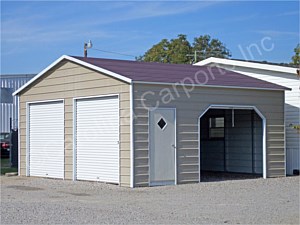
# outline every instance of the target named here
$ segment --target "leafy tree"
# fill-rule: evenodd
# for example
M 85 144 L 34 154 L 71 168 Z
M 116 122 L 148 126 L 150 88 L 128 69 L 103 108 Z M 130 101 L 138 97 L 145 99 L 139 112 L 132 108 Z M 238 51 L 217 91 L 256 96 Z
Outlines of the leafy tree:
M 177 64 L 182 63 L 189 63 L 190 59 L 187 55 L 191 52 L 192 48 L 190 44 L 186 38 L 186 35 L 180 34 L 179 33 L 178 38 L 174 39 L 171 40 L 169 44 L 167 54 L 168 52 L 169 63 L 173 63 Z
M 300 64 L 300 44 L 298 44 L 294 50 L 295 54 L 292 58 L 292 62 L 291 64 L 299 66 Z
M 138 56 L 140 57 L 136 58 L 138 61 L 153 62 L 157 62 L 168 63 L 169 61 L 168 50 L 169 42 L 167 39 L 163 39 L 157 44 L 152 46 L 143 56 Z
M 202 60 L 210 57 L 227 58 L 231 57 L 231 56 L 230 52 L 220 40 L 213 38 L 213 39 L 208 35 L 202 35 L 197 38 L 194 38 L 193 47 L 193 51 L 195 51 L 200 54 L 197 54 L 197 60 Z
M 192 56 L 196 55 L 197 61 L 213 56 L 223 58 L 227 58 L 231 56 L 229 51 L 222 42 L 217 39 L 211 39 L 210 35 L 205 35 L 194 38 L 194 41 L 192 45 L 189 42 L 186 35 L 180 34 L 177 37 L 177 38 L 169 40 L 165 39 L 161 40 L 159 43 L 154 45 L 142 56 L 137 57 L 136 60 L 140 61 L 151 62 L 176 63 L 180 63 L 187 64 L 192 62 Z

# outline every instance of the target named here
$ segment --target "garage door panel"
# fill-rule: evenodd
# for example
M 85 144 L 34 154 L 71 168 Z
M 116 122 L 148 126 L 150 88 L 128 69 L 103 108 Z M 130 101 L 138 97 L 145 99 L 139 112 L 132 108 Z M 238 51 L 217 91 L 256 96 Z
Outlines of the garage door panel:
M 52 163 L 47 163 L 43 161 L 40 161 L 40 162 L 32 166 L 34 166 L 34 170 L 33 168 L 32 171 L 36 171 L 36 173 L 39 173 L 44 174 L 43 176 L 45 176 L 45 174 L 43 171 L 43 168 L 46 166 L 50 166 L 57 169 L 57 171 L 54 171 L 50 173 L 53 174 L 60 174 L 59 169 L 60 168 L 56 165 L 60 162 Z M 62 160 L 61 163 L 63 162 Z M 43 165 L 40 164 L 42 163 Z
M 110 177 L 112 178 L 115 177 L 109 174 L 113 172 L 114 170 L 115 174 L 118 170 L 114 169 L 114 167 L 106 167 L 106 169 L 101 170 L 102 174 L 99 174 L 97 171 L 97 166 L 89 166 L 89 168 L 91 171 L 87 174 L 85 174 L 85 176 L 94 174 L 97 176 L 94 176 L 95 180 L 98 176 L 100 177 L 99 180 L 102 177 Z M 86 164 L 87 167 L 90 164 Z M 111 181 L 113 181 L 112 179 Z
M 107 158 L 91 157 L 83 158 L 83 156 L 81 160 L 77 160 L 77 163 L 80 163 L 80 165 L 89 165 L 87 166 L 98 168 L 99 165 L 97 164 L 92 164 L 89 162 L 87 161 L 92 161 L 97 160 L 98 163 L 104 166 L 105 164 L 105 167 L 100 169 L 102 170 L 101 171 L 105 170 L 108 168 L 106 167 L 112 168 L 116 168 L 114 164 L 113 166 L 110 162 L 108 162 Z
M 109 142 L 114 141 L 118 141 L 118 136 L 117 138 L 115 134 L 105 134 L 93 132 L 86 132 L 86 133 L 81 135 L 77 135 L 78 138 L 86 138 L 88 134 L 89 138 L 89 140 L 91 140 L 99 142 L 105 141 Z M 114 132 L 117 133 L 117 132 L 118 131 Z M 92 135 L 94 136 L 91 136 Z M 104 140 L 101 140 L 102 139 Z
M 106 150 L 103 150 L 103 152 L 102 153 L 102 149 L 101 150 L 102 154 L 103 153 L 103 154 L 107 152 L 108 153 L 115 153 L 116 145 L 111 145 L 111 146 L 109 149 L 107 146 Z M 100 149 L 100 148 L 98 149 L 99 148 L 95 149 L 92 149 L 90 145 L 89 148 L 88 153 L 91 153 L 88 155 L 90 155 L 94 152 L 96 152 L 96 154 L 102 157 L 101 155 L 103 155 L 99 153 Z M 77 149 L 80 148 L 78 149 L 83 148 L 87 148 L 87 145 L 79 145 L 78 144 Z M 81 152 L 77 153 L 77 155 L 86 155 L 86 153 L 84 152 Z M 101 143 L 103 145 L 107 143 Z M 97 145 L 96 147 L 98 147 Z M 116 154 L 118 154 L 117 152 Z
M 40 169 L 33 172 L 35 172 L 35 176 L 38 177 L 42 177 L 55 178 L 59 177 L 61 174 L 58 172 L 50 173 L 52 174 L 48 176 L 44 176 L 46 175 L 42 172 L 41 173 L 42 168 L 38 168 Z
M 76 103 L 76 178 L 79 180 L 84 180 L 99 181 L 115 183 L 119 183 L 119 100 L 117 96 L 113 97 L 108 97 L 77 100 Z
M 51 138 L 55 138 L 56 141 L 60 141 L 64 139 L 61 139 L 61 134 L 57 134 L 56 131 L 57 130 L 50 131 L 52 130 L 47 130 L 43 131 L 46 133 L 47 131 L 47 134 L 43 134 L 42 131 L 43 133 L 42 129 L 40 132 L 30 132 L 31 135 L 32 133 L 31 139 L 32 141 L 41 142 L 43 143 L 43 147 L 51 148 L 51 146 L 60 145 L 62 144 L 59 142 L 55 142 L 49 139 Z M 49 134 L 51 132 L 53 133 L 50 138 Z M 62 127 L 61 129 L 63 129 Z M 39 147 L 41 147 L 40 145 Z
M 57 102 L 46 103 L 30 104 L 29 107 L 29 176 L 36 176 L 56 178 L 64 178 L 64 105 L 62 101 Z
M 101 109 L 99 110 L 92 110 L 94 111 L 90 112 L 90 115 L 99 115 L 99 114 L 104 116 L 107 115 L 111 115 L 109 114 L 115 111 L 113 110 L 108 109 L 111 107 L 114 107 L 114 105 L 110 106 L 109 108 L 107 107 L 101 107 Z M 85 110 L 78 110 L 80 111 L 76 111 L 80 113 L 81 112 L 87 111 Z M 81 115 L 81 118 L 86 118 L 86 116 L 85 115 Z M 101 110 L 106 110 L 105 113 Z M 84 107 L 86 106 L 84 105 L 79 105 Z
M 46 161 L 50 159 L 54 159 L 56 160 L 52 162 L 51 161 L 47 163 L 51 163 L 55 164 L 57 162 L 62 162 L 65 160 L 61 159 L 60 158 L 60 157 L 55 156 L 51 156 L 47 155 L 45 158 L 45 154 L 35 154 L 33 155 L 32 153 L 31 157 L 32 159 L 36 159 L 38 161 Z M 53 152 L 55 153 L 59 153 L 58 150 L 57 152 Z M 31 162 L 31 164 L 33 163 L 35 162 Z M 55 155 L 54 153 L 53 155 Z
M 97 141 L 94 139 L 78 138 L 76 139 L 81 140 L 82 140 L 86 143 L 79 143 L 78 146 L 83 146 L 83 147 L 88 145 L 92 151 L 94 147 L 97 150 L 99 146 L 99 144 L 102 145 L 106 144 L 105 145 L 105 149 L 103 149 L 103 150 L 111 148 L 116 148 L 114 147 L 118 144 L 118 140 L 114 138 L 113 140 L 112 138 L 109 140 L 104 138 L 99 140 L 98 138 Z
M 115 149 L 111 149 L 113 150 L 109 152 L 110 151 L 105 151 L 101 154 L 99 154 L 99 150 L 100 151 L 102 150 L 100 149 L 96 151 L 94 150 L 95 151 L 86 150 L 88 151 L 88 155 L 83 153 L 78 153 L 77 156 L 81 156 L 79 157 L 81 158 L 77 157 L 77 160 L 82 160 L 84 158 L 92 158 L 107 159 L 105 158 L 109 159 L 111 155 L 112 156 L 118 156 L 118 153 L 114 152 Z
M 99 151 L 89 151 L 89 155 L 88 155 L 81 153 L 80 153 L 76 155 L 81 157 L 79 159 L 77 156 L 78 160 L 81 160 L 81 158 L 94 158 L 105 159 L 110 157 L 111 156 L 118 156 L 118 154 L 113 152 L 114 151 L 108 152 L 110 151 L 103 152 L 103 154 L 99 154 L 98 155 Z

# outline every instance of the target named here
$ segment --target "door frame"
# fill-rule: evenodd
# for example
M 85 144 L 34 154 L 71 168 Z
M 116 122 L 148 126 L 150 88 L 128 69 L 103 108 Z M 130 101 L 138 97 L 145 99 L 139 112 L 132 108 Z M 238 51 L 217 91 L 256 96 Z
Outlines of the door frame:
M 201 131 L 201 118 L 205 115 L 208 110 L 213 109 L 233 109 L 240 110 L 238 109 L 250 110 L 254 110 L 262 120 L 262 130 L 263 128 L 262 140 L 263 144 L 262 145 L 262 151 L 263 171 L 263 178 L 266 179 L 267 177 L 267 156 L 266 151 L 267 153 L 266 140 L 266 129 L 267 125 L 266 118 L 260 111 L 256 106 L 246 105 L 224 105 L 212 104 L 207 107 L 200 115 L 198 119 L 198 153 L 199 177 L 199 184 L 201 181 Z
M 77 179 L 77 141 L 76 143 L 77 135 L 77 125 L 76 121 L 77 113 L 77 101 L 80 100 L 88 100 L 106 98 L 113 97 L 117 97 L 118 101 L 118 137 L 119 141 L 118 150 L 118 156 L 119 174 L 118 185 L 121 185 L 120 178 L 121 174 L 120 159 L 120 133 L 120 94 L 108 94 L 108 95 L 88 96 L 78 97 L 74 97 L 73 100 L 73 119 L 72 123 L 73 129 L 73 141 L 72 139 L 73 145 L 73 181 L 76 181 Z
M 151 159 L 150 155 L 151 145 L 150 126 L 150 114 L 156 110 L 158 109 L 161 110 L 173 110 L 175 119 L 174 120 L 174 126 L 175 144 L 174 163 L 174 170 L 175 176 L 174 185 L 177 185 L 177 146 L 177 111 L 176 107 L 168 107 L 170 108 L 162 107 L 150 107 L 148 110 L 148 136 L 149 134 L 148 141 L 148 152 L 149 164 L 148 162 L 149 168 L 149 173 L 148 182 L 150 187 L 151 185 L 150 175 L 151 171 Z
M 26 102 L 26 176 L 30 176 L 30 128 L 29 130 L 30 122 L 30 106 L 36 104 L 40 104 L 55 103 L 55 102 L 64 104 L 63 105 L 63 115 L 65 115 L 65 103 L 64 99 L 56 99 L 52 100 L 48 100 L 34 101 Z M 64 142 L 63 146 L 64 156 L 63 179 L 65 179 L 65 116 L 63 119 L 63 125 L 64 129 L 63 132 L 64 138 Z M 19 143 L 19 147 L 20 149 L 20 145 Z M 20 160 L 19 163 L 20 164 L 21 164 Z M 19 133 L 20 135 L 20 130 Z M 19 172 L 20 174 L 20 169 Z

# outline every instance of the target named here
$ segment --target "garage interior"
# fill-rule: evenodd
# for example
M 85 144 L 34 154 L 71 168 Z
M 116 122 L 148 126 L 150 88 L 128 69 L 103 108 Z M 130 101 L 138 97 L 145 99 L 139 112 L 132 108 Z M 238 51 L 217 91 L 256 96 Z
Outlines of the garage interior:
M 200 167 L 201 177 L 201 181 L 207 182 L 210 181 L 228 180 L 241 179 L 248 179 L 262 177 L 263 169 L 263 123 L 261 118 L 254 110 L 246 109 L 210 109 L 200 118 L 200 155 L 201 163 Z

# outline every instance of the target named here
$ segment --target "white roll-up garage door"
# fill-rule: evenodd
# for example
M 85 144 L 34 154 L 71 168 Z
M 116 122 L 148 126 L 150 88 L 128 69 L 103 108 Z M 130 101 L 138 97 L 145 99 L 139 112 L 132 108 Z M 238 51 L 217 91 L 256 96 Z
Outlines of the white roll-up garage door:
M 76 146 L 75 150 L 76 152 L 76 180 L 86 180 L 107 182 L 114 183 L 119 183 L 119 100 L 117 95 L 112 97 L 106 97 L 86 99 L 80 99 L 76 100 L 76 134 L 75 138 Z
M 39 103 L 29 104 L 29 110 L 28 149 L 28 176 L 35 176 L 55 178 L 64 178 L 64 105 L 62 100 L 58 102 Z

